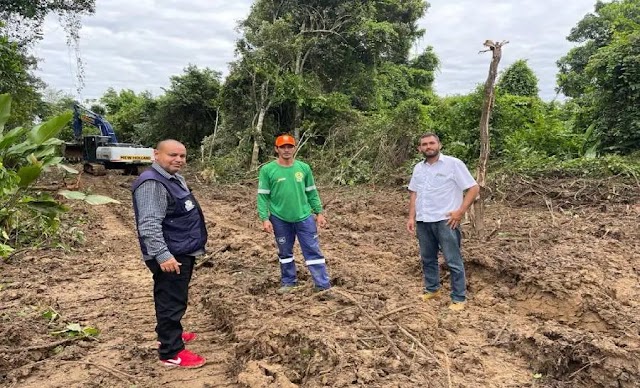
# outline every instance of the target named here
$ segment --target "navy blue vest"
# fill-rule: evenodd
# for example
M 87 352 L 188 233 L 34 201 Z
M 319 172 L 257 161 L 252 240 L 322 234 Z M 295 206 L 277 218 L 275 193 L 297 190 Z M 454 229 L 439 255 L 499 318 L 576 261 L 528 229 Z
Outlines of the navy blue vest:
M 144 181 L 153 180 L 160 182 L 167 190 L 173 201 L 162 223 L 163 236 L 169 250 L 174 255 L 186 255 L 204 249 L 207 241 L 207 234 L 204 217 L 201 208 L 193 195 L 188 189 L 184 189 L 177 179 L 168 179 L 153 168 L 149 168 L 140 175 L 132 184 L 131 189 L 133 193 Z M 143 255 L 147 255 L 147 249 L 142 238 L 138 234 L 138 237 Z M 138 209 L 134 198 L 133 203 L 136 220 L 138 220 Z

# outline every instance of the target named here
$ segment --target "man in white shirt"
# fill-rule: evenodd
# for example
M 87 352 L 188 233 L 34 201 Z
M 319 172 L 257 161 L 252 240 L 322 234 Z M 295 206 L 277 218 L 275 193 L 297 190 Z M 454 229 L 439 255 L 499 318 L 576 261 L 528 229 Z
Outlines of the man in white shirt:
M 479 193 L 479 187 L 462 160 L 439 153 L 442 147 L 438 136 L 434 133 L 428 133 L 421 136 L 418 149 L 426 158 L 415 166 L 408 188 L 410 193 L 409 216 L 406 229 L 413 234 L 417 234 L 422 262 L 425 289 L 422 299 L 429 300 L 439 295 L 440 287 L 438 256 L 439 248 L 443 253 L 451 274 L 451 295 L 452 303 L 448 309 L 459 311 L 464 309 L 466 298 L 466 285 L 464 265 L 460 250 L 461 240 L 460 221 Z

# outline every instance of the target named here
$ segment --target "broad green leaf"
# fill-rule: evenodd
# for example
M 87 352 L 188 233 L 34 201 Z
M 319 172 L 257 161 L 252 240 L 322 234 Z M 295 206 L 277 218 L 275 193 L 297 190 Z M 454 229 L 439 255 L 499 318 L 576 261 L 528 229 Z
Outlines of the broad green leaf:
M 40 175 L 42 171 L 42 167 L 38 164 L 33 164 L 31 165 L 23 166 L 17 171 L 17 175 L 20 177 L 19 186 L 23 188 L 28 186 L 36 180 Z
M 57 167 L 69 173 L 74 174 L 79 174 L 79 171 L 69 166 L 62 164 L 56 164 Z
M 36 158 L 41 159 L 46 156 L 49 156 L 55 154 L 57 150 L 56 149 L 55 147 L 44 147 L 44 148 L 38 151 L 33 153 L 33 154 Z
M 8 245 L 2 244 L 0 242 L 0 257 L 8 257 L 15 249 Z
M 3 151 L 18 141 L 23 134 L 26 133 L 27 129 L 22 127 L 16 127 L 5 134 L 4 136 L 0 135 L 0 153 L 3 153 Z
M 68 199 L 80 200 L 84 200 L 87 196 L 85 193 L 77 191 L 62 190 L 57 193 Z
M 28 198 L 27 202 L 42 202 L 53 203 L 57 204 L 56 200 L 51 194 L 47 193 L 43 193 L 37 197 L 26 197 Z
M 584 156 L 588 159 L 595 159 L 597 156 L 597 149 L 598 145 L 594 145 L 589 148 L 586 151 Z
M 76 323 L 71 323 L 66 326 L 66 330 L 76 332 L 81 332 L 82 330 L 80 324 Z
M 66 142 L 65 141 L 58 138 L 50 138 L 41 144 L 41 146 L 58 146 Z
M 42 313 L 42 317 L 52 322 L 58 318 L 59 316 L 59 314 L 53 309 L 51 308 Z
M 39 145 L 52 138 L 56 136 L 65 125 L 71 120 L 72 116 L 72 112 L 68 112 L 57 116 L 39 125 L 34 127 L 29 133 L 29 137 L 34 143 Z
M 11 106 L 11 96 L 8 94 L 0 94 L 0 134 L 4 133 L 4 125 L 8 120 L 10 116 Z
M 99 330 L 97 328 L 91 327 L 86 327 L 81 331 L 87 336 L 92 336 L 94 337 L 98 335 L 99 334 Z
M 27 160 L 28 160 L 30 164 L 36 165 L 40 164 L 38 159 L 37 159 L 33 153 L 32 153 L 27 156 Z
M 7 151 L 5 155 L 8 156 L 16 156 L 21 157 L 36 150 L 38 146 L 25 141 L 21 143 L 12 145 Z
M 68 210 L 68 208 L 52 199 L 42 198 L 30 198 L 27 200 L 21 200 L 20 203 L 24 205 L 31 210 L 38 212 L 45 215 L 49 217 L 53 217 L 60 213 L 64 212 Z
M 112 198 L 106 196 L 100 195 L 87 195 L 85 199 L 84 200 L 88 203 L 92 205 L 100 205 L 104 204 L 113 203 L 120 204 L 120 202 Z
M 43 163 L 43 167 L 46 166 L 56 166 L 60 164 L 64 159 L 65 158 L 59 157 L 52 157 L 54 158 L 49 158 L 44 160 Z

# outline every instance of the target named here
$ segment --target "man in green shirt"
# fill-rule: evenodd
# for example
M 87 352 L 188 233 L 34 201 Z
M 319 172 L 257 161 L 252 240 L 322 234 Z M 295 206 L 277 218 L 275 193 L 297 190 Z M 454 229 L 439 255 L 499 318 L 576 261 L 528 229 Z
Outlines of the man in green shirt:
M 292 291 L 297 285 L 296 267 L 293 255 L 293 246 L 297 236 L 307 267 L 308 267 L 317 290 L 330 289 L 330 284 L 324 257 L 319 246 L 317 227 L 323 227 L 327 224 L 310 166 L 294 158 L 296 146 L 295 139 L 289 135 L 282 135 L 276 138 L 275 150 L 278 155 L 277 159 L 264 165 L 259 172 L 259 178 L 257 202 L 258 212 L 265 232 L 274 233 L 277 245 L 281 272 L 281 286 L 277 292 L 283 294 Z

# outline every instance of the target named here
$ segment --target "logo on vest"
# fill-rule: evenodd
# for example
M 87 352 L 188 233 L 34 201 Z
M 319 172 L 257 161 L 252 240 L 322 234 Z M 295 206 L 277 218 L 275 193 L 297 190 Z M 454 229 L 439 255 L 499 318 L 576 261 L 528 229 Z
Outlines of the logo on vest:
M 195 206 L 193 202 L 191 200 L 187 200 L 186 202 L 185 200 L 185 208 L 187 212 L 192 210 Z
M 302 182 L 304 177 L 304 174 L 301 172 L 296 172 L 295 174 L 295 178 L 297 182 Z

